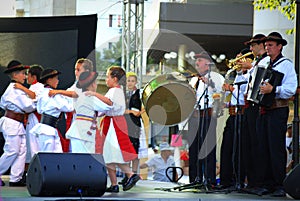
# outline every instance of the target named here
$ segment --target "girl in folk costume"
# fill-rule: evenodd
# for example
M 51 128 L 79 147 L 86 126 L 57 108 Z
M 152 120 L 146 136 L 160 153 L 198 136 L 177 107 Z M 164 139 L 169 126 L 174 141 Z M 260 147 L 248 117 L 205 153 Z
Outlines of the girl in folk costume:
M 82 89 L 81 89 L 76 86 L 80 75 L 83 72 L 90 72 L 94 71 L 94 69 L 92 61 L 88 59 L 84 58 L 81 58 L 76 61 L 75 66 L 75 81 L 73 85 L 69 88 L 66 90 L 56 90 L 54 89 L 49 91 L 49 96 L 55 96 L 56 94 L 60 94 L 68 97 L 73 98 L 73 101 L 75 105 L 77 100 L 77 99 L 82 93 Z M 74 116 L 75 111 L 71 112 L 67 112 L 66 115 L 66 130 L 67 132 L 71 125 L 71 123 L 75 120 L 76 116 L 75 114 Z M 70 142 L 69 139 L 64 138 L 60 138 L 63 145 L 63 151 L 66 152 L 72 151 L 69 146 Z
M 57 95 L 53 97 L 49 97 L 49 91 L 56 88 L 59 81 L 57 76 L 61 73 L 56 70 L 52 69 L 45 69 L 41 75 L 40 82 L 44 84 L 45 87 L 41 94 L 38 98 L 37 103 L 37 109 L 38 113 L 42 115 L 40 123 L 36 124 L 30 131 L 31 137 L 35 137 L 37 141 L 37 150 L 32 150 L 33 154 L 39 152 L 62 152 L 62 145 L 60 141 L 60 137 L 56 127 L 61 114 L 61 112 L 69 112 L 74 110 L 73 105 L 72 99 L 61 95 Z
M 4 93 L 1 97 L 0 103 L 0 107 L 5 110 L 5 114 L 0 120 L 0 130 L 3 134 L 5 141 L 3 153 L 0 159 L 0 175 L 4 174 L 11 166 L 10 175 L 10 179 L 9 186 L 25 186 L 26 184 L 21 180 L 24 171 L 26 155 L 26 138 L 25 136 L 26 132 L 24 126 L 24 118 L 26 113 L 29 113 L 35 110 L 35 106 L 31 98 L 29 98 L 25 92 L 14 87 L 15 83 L 24 84 L 26 77 L 26 70 L 30 67 L 22 65 L 19 61 L 13 60 L 8 64 L 7 69 L 3 72 L 10 75 L 11 82 L 6 89 Z M 0 178 L 0 186 L 5 185 Z
M 111 183 L 110 187 L 106 189 L 106 192 L 111 192 L 115 193 L 119 192 L 119 188 L 117 183 L 116 170 L 116 165 L 124 172 L 129 179 L 123 186 L 123 191 L 126 191 L 132 188 L 140 178 L 138 175 L 133 173 L 127 163 L 135 159 L 137 155 L 128 136 L 128 130 L 126 122 L 124 115 L 126 107 L 124 91 L 126 86 L 126 74 L 124 70 L 120 67 L 113 66 L 107 70 L 106 79 L 106 84 L 109 89 L 105 96 L 109 101 L 112 106 L 113 106 L 111 110 L 107 111 L 101 123 L 102 135 L 106 136 L 104 143 L 103 152 L 104 160 L 106 164 Z M 99 98 L 103 98 L 103 95 L 96 93 L 92 93 L 89 95 L 94 95 Z
M 40 76 L 43 70 L 43 67 L 37 64 L 35 64 L 29 67 L 31 68 L 28 71 L 27 79 L 27 83 L 30 85 L 29 89 L 22 85 L 23 84 L 16 83 L 14 87 L 23 90 L 28 96 L 34 100 L 36 106 L 36 101 L 38 96 L 40 95 L 44 88 L 44 86 L 42 83 L 38 82 L 40 78 Z M 41 116 L 35 109 L 35 111 L 29 114 L 28 117 L 26 125 L 26 142 L 27 150 L 26 159 L 26 163 L 30 163 L 30 161 L 33 156 L 31 152 L 31 147 L 37 145 L 36 140 L 35 138 L 30 138 L 30 136 L 29 131 L 37 124 L 38 124 L 41 118 Z M 32 148 L 35 150 L 38 148 Z
M 74 108 L 76 112 L 76 117 L 71 126 L 69 130 L 67 131 L 66 136 L 70 141 L 72 153 L 96 153 L 95 149 L 96 125 L 96 120 L 98 112 L 104 113 L 113 107 L 108 105 L 94 96 L 87 96 L 81 93 L 78 98 L 76 102 L 74 102 Z M 97 86 L 97 80 L 98 72 L 83 72 L 80 76 L 76 86 L 84 92 L 87 91 L 92 92 L 96 92 Z

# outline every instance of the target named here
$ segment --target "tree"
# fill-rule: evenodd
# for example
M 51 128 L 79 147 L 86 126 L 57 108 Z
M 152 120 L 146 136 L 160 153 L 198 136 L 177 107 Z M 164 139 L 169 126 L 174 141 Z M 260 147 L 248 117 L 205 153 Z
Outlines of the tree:
M 293 21 L 295 18 L 296 9 L 296 5 L 295 0 L 254 0 L 253 4 L 255 10 L 263 10 L 267 9 L 272 10 L 278 10 L 288 18 L 288 19 Z M 286 31 L 287 34 L 292 34 L 295 30 L 295 28 Z
M 96 63 L 97 71 L 106 71 L 108 67 L 115 65 L 120 66 L 121 66 L 122 45 L 122 43 L 121 36 L 119 40 L 119 41 L 115 43 L 112 43 L 110 48 L 105 48 L 101 51 L 103 52 L 97 51 L 96 52 Z

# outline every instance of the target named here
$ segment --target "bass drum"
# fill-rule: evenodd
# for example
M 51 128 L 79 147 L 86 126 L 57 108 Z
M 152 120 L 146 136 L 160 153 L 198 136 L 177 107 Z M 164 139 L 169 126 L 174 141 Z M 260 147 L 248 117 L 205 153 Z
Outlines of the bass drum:
M 170 126 L 175 125 L 187 119 L 193 111 L 196 101 L 196 97 L 194 89 L 189 85 L 187 79 L 180 73 L 175 72 L 169 74 L 161 75 L 153 79 L 145 85 L 142 95 L 142 101 L 150 120 L 158 124 Z

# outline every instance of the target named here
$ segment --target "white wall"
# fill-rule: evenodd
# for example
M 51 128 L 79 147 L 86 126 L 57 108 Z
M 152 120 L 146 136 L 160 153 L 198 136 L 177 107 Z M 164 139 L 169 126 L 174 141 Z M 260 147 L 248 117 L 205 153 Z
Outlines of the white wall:
M 0 4 L 0 16 L 3 17 L 14 17 L 16 13 L 15 10 L 15 0 L 5 0 L 5 3 L 4 0 L 2 0 L 2 2 Z
M 283 14 L 276 10 L 274 11 L 266 10 L 262 10 L 264 11 L 255 11 L 254 13 L 254 17 L 253 34 L 262 33 L 266 35 L 274 31 L 279 32 L 282 36 L 283 38 L 287 40 L 288 44 L 283 48 L 283 55 L 289 58 L 294 61 L 294 34 L 290 35 L 285 34 L 286 30 L 290 29 L 294 27 L 294 22 L 291 21 L 286 18 Z

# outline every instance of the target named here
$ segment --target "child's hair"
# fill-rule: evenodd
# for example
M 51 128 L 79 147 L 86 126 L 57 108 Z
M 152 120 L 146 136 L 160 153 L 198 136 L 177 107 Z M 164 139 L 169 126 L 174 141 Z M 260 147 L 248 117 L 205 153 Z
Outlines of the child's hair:
M 32 64 L 34 65 L 31 65 L 29 71 L 28 69 L 28 73 L 32 74 L 30 75 L 35 75 L 38 82 L 40 78 L 40 76 L 41 74 L 44 69 L 41 65 L 36 64 Z
M 132 72 L 127 72 L 126 75 L 127 79 L 129 77 L 135 77 L 136 81 L 137 80 L 137 76 L 136 73 Z
M 85 70 L 86 71 L 90 72 L 94 71 L 94 69 L 93 62 L 89 59 L 83 58 L 81 58 L 77 60 L 75 66 L 78 64 L 82 64 L 82 66 Z
M 126 74 L 124 69 L 118 66 L 112 66 L 110 67 L 109 67 L 108 71 L 109 71 L 112 78 L 116 77 L 118 79 L 118 83 L 123 87 L 124 95 L 126 91 Z

